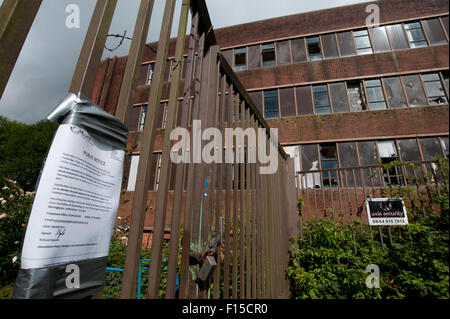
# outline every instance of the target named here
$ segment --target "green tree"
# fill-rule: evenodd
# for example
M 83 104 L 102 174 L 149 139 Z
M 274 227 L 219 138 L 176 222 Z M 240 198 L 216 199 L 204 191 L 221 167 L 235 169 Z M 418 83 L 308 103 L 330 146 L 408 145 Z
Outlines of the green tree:
M 44 120 L 32 125 L 11 121 L 4 117 L 0 117 L 0 176 L 9 178 L 15 181 L 27 191 L 31 191 L 35 188 L 38 177 L 58 125 L 55 123 Z

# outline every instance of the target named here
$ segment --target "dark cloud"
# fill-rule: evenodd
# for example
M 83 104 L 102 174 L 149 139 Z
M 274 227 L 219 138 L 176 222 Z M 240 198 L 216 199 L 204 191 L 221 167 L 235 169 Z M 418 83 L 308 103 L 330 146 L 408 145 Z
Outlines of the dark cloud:
M 33 123 L 43 119 L 50 113 L 57 103 L 63 99 L 68 91 L 73 73 L 95 3 L 91 0 L 44 0 L 20 55 L 0 103 L 0 114 L 12 119 L 27 123 Z M 285 0 L 274 1 L 270 0 L 206 0 L 213 24 L 216 28 L 303 12 L 368 1 L 369 0 L 317 0 L 313 1 Z M 123 33 L 126 29 L 128 37 L 132 35 L 139 5 L 139 0 L 119 0 L 114 18 L 111 26 L 110 33 Z M 164 1 L 156 0 L 149 31 L 148 42 L 158 40 L 164 6 Z M 65 25 L 66 15 L 65 10 L 66 6 L 73 3 L 79 4 L 81 15 L 81 29 L 68 29 Z M 112 53 L 105 50 L 103 57 L 127 55 L 129 48 L 129 41 L 125 41 L 123 46 Z M 177 4 L 172 35 L 176 35 L 181 0 L 177 0 Z M 109 38 L 106 46 L 113 48 L 118 44 L 117 39 Z

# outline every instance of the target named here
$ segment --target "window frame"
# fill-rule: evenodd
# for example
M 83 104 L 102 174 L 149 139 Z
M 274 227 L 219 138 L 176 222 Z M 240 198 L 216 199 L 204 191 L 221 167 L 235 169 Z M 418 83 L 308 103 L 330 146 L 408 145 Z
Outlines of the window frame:
M 264 67 L 270 67 L 277 66 L 277 60 L 276 47 L 275 42 L 271 42 L 269 43 L 265 43 L 261 44 L 260 50 L 261 54 L 261 66 Z M 264 55 L 268 53 L 269 52 L 265 52 L 264 46 L 272 46 L 273 54 L 273 65 L 265 65 Z
M 279 89 L 270 89 L 272 90 L 267 90 L 263 91 L 263 110 L 264 118 L 267 119 L 279 119 L 281 114 L 280 113 L 280 102 L 279 97 L 280 99 Z M 277 102 L 277 116 L 275 117 L 267 117 L 266 114 L 267 114 L 266 107 L 266 93 L 268 93 L 269 92 L 276 92 L 277 96 L 276 100 Z M 269 113 L 275 113 L 275 111 L 269 111 Z
M 322 61 L 324 60 L 323 49 L 321 38 L 321 35 L 315 35 L 317 36 L 313 36 L 305 37 L 305 42 L 307 58 L 307 62 L 311 62 Z M 309 47 L 308 39 L 313 39 L 316 38 L 318 39 L 318 42 L 313 42 L 318 44 L 318 47 L 320 51 L 320 53 L 313 54 L 311 55 Z M 317 55 L 317 58 L 320 54 L 320 59 L 317 59 L 311 60 L 311 56 L 313 56 L 316 57 Z
M 352 34 L 355 42 L 355 45 L 356 55 L 365 55 L 374 54 L 373 42 L 372 41 L 369 30 L 367 29 L 360 29 L 356 30 L 352 30 Z M 370 47 L 364 47 L 359 48 L 357 43 L 357 39 L 360 38 L 364 38 L 362 37 L 367 37 L 370 45 Z M 367 33 L 365 35 L 361 35 L 355 36 L 355 33 L 359 32 L 363 32 L 363 31 Z M 360 53 L 360 50 L 367 50 L 370 48 L 371 52 L 369 53 Z
M 407 41 L 410 49 L 414 49 L 418 48 L 429 47 L 430 45 L 429 41 L 427 38 L 427 36 L 424 30 L 424 28 L 420 20 L 415 20 L 417 21 L 409 21 L 405 23 L 402 23 L 406 36 Z M 417 22 L 420 26 L 420 29 L 421 31 L 424 38 L 424 40 L 420 40 L 420 41 L 415 40 L 411 41 L 409 37 L 409 34 L 411 34 L 407 31 L 411 30 L 405 26 L 413 24 Z M 415 43 L 418 42 L 425 42 L 426 45 L 422 46 L 412 46 L 411 43 Z M 418 27 L 416 28 L 412 29 L 415 30 L 419 29 Z M 411 37 L 412 39 L 412 34 Z
M 248 49 L 246 45 L 245 47 L 235 48 L 233 50 L 233 69 L 235 72 L 239 71 L 243 71 L 248 69 Z M 245 63 L 240 65 L 239 69 L 236 68 L 236 55 L 239 54 L 244 54 Z M 241 51 L 242 49 L 243 53 L 236 53 L 236 51 Z

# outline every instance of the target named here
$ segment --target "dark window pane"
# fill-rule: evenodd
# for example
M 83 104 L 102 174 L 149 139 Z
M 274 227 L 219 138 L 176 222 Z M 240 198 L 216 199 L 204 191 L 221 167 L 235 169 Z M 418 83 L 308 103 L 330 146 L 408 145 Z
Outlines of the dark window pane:
M 334 33 L 332 34 L 323 35 L 322 38 L 323 50 L 324 58 L 328 59 L 332 58 L 336 58 L 339 56 L 335 33 L 334 35 Z
M 294 88 L 282 88 L 284 89 L 280 89 L 280 102 L 281 116 L 284 117 L 296 116 L 296 111 L 294 93 Z
M 306 38 L 306 43 L 308 55 L 308 61 L 313 61 L 322 60 L 322 51 L 319 37 L 308 37 L 310 38 Z
M 359 167 L 356 149 L 356 144 L 353 142 L 349 142 L 347 143 L 340 143 L 338 144 L 340 159 L 341 168 Z M 343 186 L 346 186 L 348 180 L 348 186 L 351 187 L 357 186 L 361 186 L 361 172 L 355 169 L 355 176 L 353 176 L 353 172 L 350 170 L 344 171 L 345 175 L 343 175 Z
M 347 93 L 346 89 L 345 84 L 344 82 L 340 82 L 336 83 L 332 83 L 329 85 L 330 89 L 331 100 L 332 100 L 333 113 L 340 113 L 349 112 L 349 109 Z
M 376 79 L 378 80 L 369 80 L 365 81 L 368 98 L 370 104 L 370 108 L 371 110 L 375 110 L 386 109 L 386 104 L 384 95 L 383 90 L 381 84 L 381 80 Z
M 441 17 L 442 22 L 444 26 L 444 28 L 448 36 L 450 35 L 449 30 L 449 17 L 447 16 L 445 17 Z
M 310 145 L 305 145 L 301 146 L 302 162 L 302 171 L 318 170 L 319 168 L 318 151 L 317 144 L 312 144 Z
M 298 115 L 313 115 L 314 113 L 310 86 L 305 86 L 301 87 L 297 87 L 296 89 L 297 103 Z
M 261 113 L 262 115 L 262 92 L 260 91 L 256 92 L 250 92 L 249 94 L 254 102 L 256 106 Z
M 247 68 L 246 61 L 246 48 L 241 48 L 239 49 L 235 49 L 234 52 L 234 67 L 235 71 L 245 70 Z
M 423 87 L 419 77 L 419 75 L 408 75 L 410 76 L 406 76 L 402 77 L 404 83 L 410 106 L 421 106 L 428 105 L 425 95 Z
M 386 32 L 385 27 L 379 27 L 377 28 L 371 28 L 370 30 L 372 38 L 374 50 L 376 52 L 386 52 L 391 50 L 387 36 Z
M 291 41 L 292 51 L 293 62 L 295 63 L 304 62 L 307 60 L 306 53 L 305 44 L 305 40 L 306 39 L 302 38 L 300 39 L 296 39 Z
M 389 107 L 392 108 L 396 108 L 407 107 L 407 103 L 401 83 L 400 77 L 390 77 L 388 78 L 384 78 L 383 81 L 385 86 L 387 97 L 389 103 Z
M 329 187 L 338 186 L 337 177 L 337 171 L 331 169 L 338 168 L 337 151 L 335 143 L 328 143 L 326 144 L 320 144 L 319 147 L 321 163 L 321 169 L 325 170 L 329 170 L 322 173 L 322 181 L 324 187 Z
M 377 165 L 378 163 L 378 157 L 376 147 L 376 145 L 374 141 L 365 141 L 363 142 L 358 142 L 358 146 L 360 157 L 360 159 L 361 165 L 366 166 Z
M 349 81 L 351 82 L 347 82 L 348 92 L 350 100 L 351 111 L 353 112 L 357 112 L 367 110 L 367 102 L 366 97 L 364 91 L 363 85 L 361 81 Z
M 394 50 L 408 49 L 409 48 L 405 33 L 402 25 L 400 24 L 396 24 L 398 25 L 394 25 L 388 26 L 386 27 L 390 40 L 392 47 L 393 51 Z
M 423 155 L 425 161 L 430 161 L 443 156 L 440 142 L 438 138 L 430 137 L 432 138 L 422 138 L 420 139 L 420 143 Z
M 264 91 L 264 117 L 267 118 L 275 118 L 279 117 L 278 96 L 278 92 L 279 91 L 275 90 Z
M 347 31 L 349 32 L 345 32 L 339 33 L 337 34 L 339 43 L 340 51 L 340 53 L 342 57 L 353 56 L 356 54 L 355 51 L 353 36 L 351 31 Z
M 266 67 L 270 66 L 274 66 L 276 65 L 275 56 L 275 48 L 274 43 L 271 43 L 267 44 L 263 44 L 262 47 L 262 54 L 263 66 Z
M 438 73 L 431 73 L 422 75 L 422 81 L 424 82 L 425 90 L 427 94 L 428 100 L 431 105 L 447 104 L 447 98 Z
M 149 68 L 149 64 L 145 64 L 147 65 L 142 65 L 140 69 L 140 73 L 138 81 L 138 86 L 141 86 L 146 84 L 146 81 L 148 73 Z
M 280 65 L 291 64 L 290 47 L 288 39 L 287 41 L 281 41 L 276 43 L 277 53 L 277 61 L 278 65 Z
M 424 19 L 423 24 L 424 28 L 429 40 L 432 45 L 445 44 L 448 42 L 445 35 L 440 22 L 438 18 L 433 19 L 425 20 Z
M 127 126 L 130 131 L 137 131 L 138 127 L 139 118 L 140 116 L 141 108 L 140 106 L 138 107 L 134 107 L 131 109 L 131 113 L 128 118 L 128 121 Z
M 401 139 L 403 140 L 399 140 L 399 148 L 401 156 L 402 161 L 413 162 L 417 161 L 421 161 L 421 158 L 416 139 Z
M 317 86 L 313 86 L 313 92 L 315 108 L 316 114 L 330 114 L 331 112 L 330 104 L 329 100 L 328 91 L 327 85 L 315 85 Z
M 249 54 L 248 61 L 248 67 L 251 68 L 257 68 L 261 67 L 261 58 L 260 45 L 256 45 L 252 46 L 249 46 L 248 49 L 248 56 Z
M 421 24 L 418 22 L 412 22 L 414 23 L 409 23 L 404 25 L 405 27 L 407 37 L 410 47 L 413 48 L 425 47 L 428 45 L 423 32 Z

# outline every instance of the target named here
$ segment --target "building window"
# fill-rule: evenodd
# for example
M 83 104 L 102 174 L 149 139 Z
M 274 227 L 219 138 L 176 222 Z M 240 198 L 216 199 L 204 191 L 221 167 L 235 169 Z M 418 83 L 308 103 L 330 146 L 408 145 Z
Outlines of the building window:
M 246 68 L 246 48 L 239 48 L 241 49 L 236 49 L 234 50 L 235 62 L 235 69 L 236 71 L 245 70 Z
M 345 32 L 337 33 L 338 40 L 340 52 L 341 57 L 354 56 L 355 54 L 355 50 L 353 37 L 351 31 L 349 31 Z
M 435 19 L 430 19 L 422 21 L 424 28 L 425 31 L 427 35 L 431 45 L 436 45 L 445 44 L 448 42 L 439 18 L 433 18 Z
M 432 105 L 447 104 L 447 100 L 444 89 L 442 85 L 441 80 L 438 73 L 432 73 L 428 74 L 422 75 L 422 79 L 424 84 L 428 99 L 429 103 Z
M 322 60 L 322 55 L 320 42 L 320 38 L 318 37 L 308 37 L 310 38 L 306 38 L 306 42 L 308 55 L 308 61 L 315 61 Z
M 400 77 L 389 77 L 383 79 L 384 84 L 386 91 L 386 93 L 390 108 L 396 108 L 407 107 L 407 103 L 405 95 L 403 89 Z
M 323 35 L 322 36 L 323 54 L 325 59 L 330 59 L 339 57 L 338 47 L 337 46 L 336 36 L 333 32 L 333 34 Z
M 346 89 L 345 82 L 336 82 L 338 83 L 333 83 L 329 84 L 331 100 L 332 100 L 333 113 L 344 113 L 349 112 L 348 98 Z
M 145 126 L 146 117 L 147 111 L 147 106 L 143 106 L 141 111 L 141 115 L 139 123 L 139 131 L 143 131 Z
M 372 110 L 377 110 L 386 109 L 386 103 L 382 87 L 381 80 L 377 79 L 375 80 L 371 80 L 365 81 L 370 108 Z
M 421 25 L 420 22 L 415 22 L 411 23 L 405 24 L 405 28 L 410 48 L 416 48 L 425 47 L 428 45 Z
M 266 67 L 270 66 L 274 66 L 276 65 L 275 58 L 275 50 L 274 43 L 269 43 L 271 44 L 263 44 L 262 47 L 262 56 L 263 66 Z
M 317 86 L 313 86 L 313 94 L 314 98 L 315 110 L 316 114 L 330 114 L 331 112 L 330 102 L 328 93 L 328 89 L 327 85 L 315 85 Z
M 272 118 L 278 118 L 279 116 L 279 111 L 278 94 L 278 90 L 269 90 L 264 92 L 264 117 L 269 119 Z
M 386 26 L 386 28 L 390 41 L 393 50 L 397 50 L 408 49 L 409 47 L 408 42 L 406 38 L 405 32 L 402 24 L 396 24 L 398 25 L 394 25 Z
M 138 155 L 133 155 L 131 159 L 130 169 L 129 173 L 127 189 L 128 192 L 132 192 L 135 191 L 136 182 L 137 178 L 138 169 L 140 156 Z
M 410 75 L 402 77 L 405 87 L 410 107 L 423 106 L 428 105 L 424 90 L 419 75 L 415 74 L 416 75 Z
M 398 153 L 395 141 L 378 141 L 378 148 L 381 161 L 384 164 L 388 164 L 394 161 L 399 160 Z M 384 170 L 384 180 L 386 185 L 397 185 L 401 182 L 402 178 L 396 167 L 392 167 L 392 168 L 388 170 Z
M 375 52 L 386 52 L 391 50 L 385 27 L 379 27 L 377 28 L 371 28 L 370 31 L 373 42 L 373 47 Z
M 158 158 L 157 163 L 158 163 L 156 176 L 155 187 L 155 191 L 158 191 L 159 187 L 160 179 L 161 168 L 162 158 L 161 154 L 158 154 Z
M 165 129 L 167 125 L 168 109 L 168 103 L 165 103 L 164 114 L 163 120 L 163 124 L 162 128 Z
M 443 156 L 439 138 L 432 137 L 428 138 L 423 138 L 419 139 L 423 155 L 423 159 L 426 161 L 431 161 Z
M 447 158 L 448 160 L 449 156 L 449 137 L 441 137 L 442 147 Z
M 364 111 L 367 110 L 367 103 L 363 85 L 361 81 L 349 81 L 351 82 L 347 82 L 348 91 L 350 100 L 351 111 L 354 112 Z
M 371 54 L 373 53 L 373 51 L 370 40 L 367 30 L 361 30 L 359 31 L 354 31 L 353 33 L 355 41 L 357 52 L 358 55 Z
M 322 179 L 324 187 L 338 187 L 337 175 L 337 171 L 332 169 L 338 169 L 338 164 L 336 144 L 334 142 L 329 144 L 319 144 L 320 151 L 321 169 L 326 171 L 322 173 Z
M 155 63 L 150 63 L 149 67 L 149 71 L 146 84 L 149 85 L 153 82 L 152 81 L 154 72 Z

